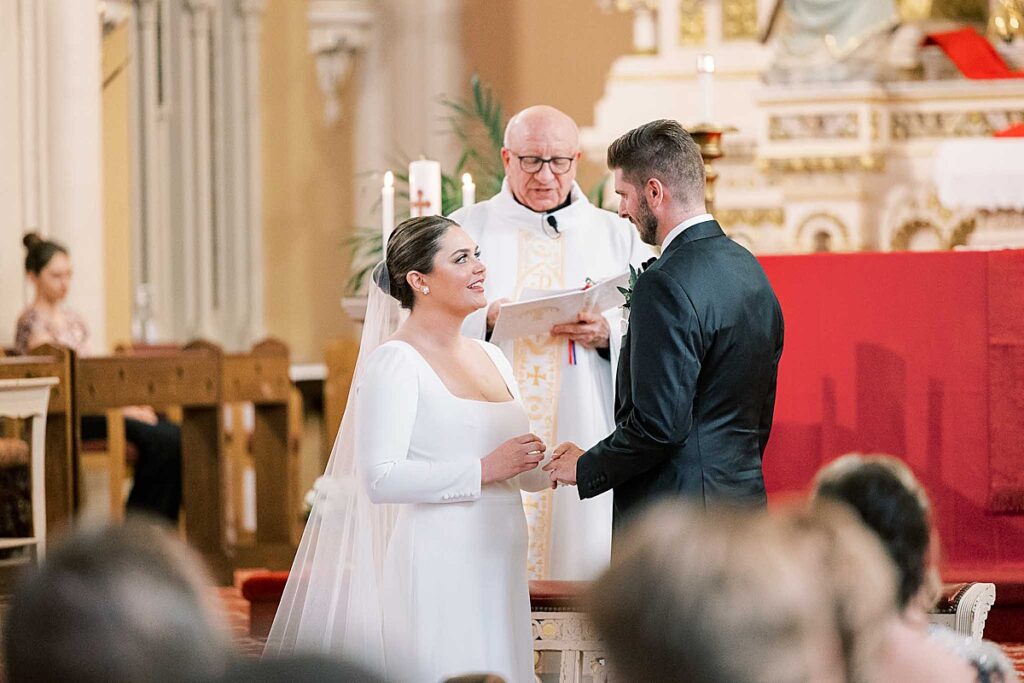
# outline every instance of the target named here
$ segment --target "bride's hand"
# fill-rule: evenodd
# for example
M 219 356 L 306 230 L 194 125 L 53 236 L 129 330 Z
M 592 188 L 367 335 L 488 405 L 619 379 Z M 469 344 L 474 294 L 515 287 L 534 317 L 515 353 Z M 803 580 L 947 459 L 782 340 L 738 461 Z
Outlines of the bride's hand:
M 492 452 L 483 458 L 481 462 L 481 481 L 482 485 L 505 480 L 513 477 L 519 474 L 536 468 L 543 459 L 546 446 L 540 438 L 533 434 L 525 434 L 514 438 L 505 442 Z

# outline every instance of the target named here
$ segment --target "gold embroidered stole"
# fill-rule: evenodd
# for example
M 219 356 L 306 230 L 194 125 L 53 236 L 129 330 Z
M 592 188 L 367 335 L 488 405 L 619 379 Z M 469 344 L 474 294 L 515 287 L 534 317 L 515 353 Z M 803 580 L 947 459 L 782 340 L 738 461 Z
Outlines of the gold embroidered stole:
M 549 452 L 556 446 L 561 357 L 566 345 L 561 341 L 555 341 L 548 335 L 516 339 L 514 343 L 513 365 L 522 400 L 534 431 L 548 446 Z M 564 246 L 563 240 L 550 238 L 534 231 L 519 230 L 517 287 L 515 292 L 517 301 L 524 288 L 563 289 L 563 268 Z M 528 570 L 531 579 L 547 578 L 551 538 L 551 512 L 553 492 L 549 489 L 540 493 L 522 493 L 529 531 Z

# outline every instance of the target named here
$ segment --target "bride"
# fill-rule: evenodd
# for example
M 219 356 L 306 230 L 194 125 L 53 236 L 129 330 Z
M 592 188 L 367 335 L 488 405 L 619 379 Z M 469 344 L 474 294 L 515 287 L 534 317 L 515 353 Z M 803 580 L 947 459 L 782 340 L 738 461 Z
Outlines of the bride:
M 495 346 L 459 335 L 464 317 L 487 304 L 484 292 L 485 269 L 476 246 L 459 225 L 439 215 L 405 220 L 388 239 L 385 263 L 373 272 L 378 288 L 372 288 L 352 392 L 327 469 L 315 486 L 316 498 L 268 639 L 265 656 L 312 650 L 354 658 L 395 680 L 432 681 L 468 672 L 494 672 L 514 683 L 534 681 L 527 569 L 527 529 L 519 490 L 540 491 L 551 483 L 539 466 L 547 446 L 532 434 L 509 363 Z M 397 330 L 398 308 L 383 292 L 388 292 L 410 314 Z

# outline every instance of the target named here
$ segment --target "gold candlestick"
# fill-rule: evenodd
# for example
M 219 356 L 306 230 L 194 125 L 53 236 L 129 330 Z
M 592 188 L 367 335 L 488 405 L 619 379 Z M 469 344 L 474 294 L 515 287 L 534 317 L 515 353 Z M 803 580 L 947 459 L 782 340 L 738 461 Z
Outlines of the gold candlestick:
M 715 197 L 715 183 L 719 174 L 712 164 L 714 160 L 722 157 L 723 153 L 721 145 L 721 139 L 724 133 L 737 132 L 736 128 L 732 126 L 722 126 L 715 124 L 701 123 L 687 130 L 699 146 L 703 158 L 706 177 L 705 199 L 708 212 L 713 212 Z

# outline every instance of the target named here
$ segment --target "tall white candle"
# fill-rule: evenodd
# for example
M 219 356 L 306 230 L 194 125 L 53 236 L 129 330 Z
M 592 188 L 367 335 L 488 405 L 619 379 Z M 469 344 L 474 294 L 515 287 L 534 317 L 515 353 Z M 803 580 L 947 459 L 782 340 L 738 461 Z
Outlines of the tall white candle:
M 384 176 L 383 186 L 381 191 L 382 221 L 382 228 L 383 246 L 382 255 L 386 248 L 388 239 L 395 226 L 394 199 L 395 194 L 394 183 L 394 176 L 391 171 L 387 171 Z
M 415 217 L 441 214 L 441 169 L 440 162 L 421 158 L 409 164 L 409 188 L 410 216 Z
M 640 5 L 635 8 L 634 13 L 633 35 L 634 51 L 639 54 L 655 53 L 657 49 L 657 24 L 654 11 L 645 5 Z
M 465 173 L 462 177 L 462 203 L 463 207 L 467 207 L 472 206 L 475 202 L 475 185 L 473 182 L 471 174 Z
M 710 124 L 714 123 L 713 114 L 713 76 L 715 69 L 715 61 L 713 56 L 709 54 L 703 54 L 698 57 L 697 66 L 698 82 L 700 93 L 700 123 Z

